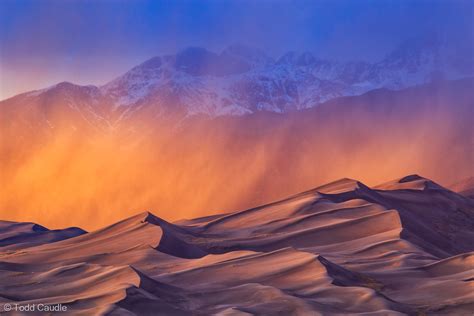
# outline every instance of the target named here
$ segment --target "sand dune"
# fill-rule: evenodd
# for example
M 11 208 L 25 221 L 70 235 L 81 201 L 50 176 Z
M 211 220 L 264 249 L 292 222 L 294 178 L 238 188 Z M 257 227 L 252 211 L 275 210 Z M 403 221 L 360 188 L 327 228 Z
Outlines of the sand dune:
M 142 213 L 102 229 L 87 233 L 75 228 L 52 231 L 32 223 L 0 222 L 0 307 L 5 303 L 32 304 L 64 304 L 69 314 L 152 315 L 334 315 L 348 314 L 369 315 L 410 315 L 437 314 L 470 315 L 474 309 L 474 201 L 417 175 L 412 175 L 370 188 L 357 180 L 344 179 L 298 194 L 281 201 L 247 210 L 170 223 L 148 212 Z
M 474 176 L 473 176 L 457 182 L 449 187 L 450 189 L 463 195 L 474 199 Z
M 20 223 L 5 221 L 0 221 L 0 249 L 4 251 L 8 249 L 22 248 L 44 244 L 62 240 L 81 235 L 85 233 L 85 231 L 79 228 L 73 227 L 60 230 L 49 230 L 40 225 L 32 223 Z

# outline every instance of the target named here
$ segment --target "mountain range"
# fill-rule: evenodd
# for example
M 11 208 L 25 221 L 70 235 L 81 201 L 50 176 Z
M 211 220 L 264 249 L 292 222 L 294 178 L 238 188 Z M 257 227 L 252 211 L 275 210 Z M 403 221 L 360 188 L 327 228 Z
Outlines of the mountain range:
M 230 46 L 218 54 L 196 46 L 188 48 L 174 55 L 157 56 L 148 60 L 108 83 L 101 86 L 80 86 L 64 82 L 46 89 L 26 93 L 3 102 L 14 102 L 20 97 L 22 103 L 34 102 L 37 98 L 48 98 L 60 93 L 68 106 L 82 114 L 88 121 L 97 123 L 101 127 L 114 126 L 125 120 L 144 115 L 150 116 L 182 118 L 200 114 L 213 117 L 227 115 L 240 115 L 264 111 L 284 113 L 310 108 L 338 97 L 359 95 L 372 90 L 383 88 L 398 90 L 439 80 L 454 80 L 474 75 L 474 55 L 471 47 L 435 35 L 406 41 L 379 62 L 340 62 L 319 58 L 309 52 L 289 52 L 276 59 L 270 57 L 260 50 L 239 45 Z

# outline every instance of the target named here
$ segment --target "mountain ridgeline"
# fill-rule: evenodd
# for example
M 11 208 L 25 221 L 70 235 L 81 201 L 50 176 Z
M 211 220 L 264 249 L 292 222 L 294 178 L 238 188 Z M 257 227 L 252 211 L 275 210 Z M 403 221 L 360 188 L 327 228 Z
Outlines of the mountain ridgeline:
M 337 97 L 359 95 L 372 90 L 382 88 L 397 90 L 434 81 L 459 79 L 474 75 L 474 53 L 469 44 L 454 42 L 435 35 L 406 41 L 378 62 L 360 62 L 354 61 L 340 62 L 319 58 L 308 52 L 289 52 L 274 60 L 260 50 L 240 45 L 230 46 L 218 54 L 199 47 L 190 47 L 174 55 L 157 56 L 148 60 L 101 87 L 90 86 L 80 87 L 65 83 L 31 93 L 25 96 L 40 96 L 51 90 L 69 94 L 70 106 L 86 104 L 94 108 L 94 104 L 109 104 L 116 115 L 111 119 L 97 108 L 96 115 L 114 123 L 120 120 L 130 118 L 146 111 L 158 116 L 174 114 L 180 116 L 203 114 L 212 117 L 226 115 L 240 115 L 264 111 L 283 113 L 310 108 Z

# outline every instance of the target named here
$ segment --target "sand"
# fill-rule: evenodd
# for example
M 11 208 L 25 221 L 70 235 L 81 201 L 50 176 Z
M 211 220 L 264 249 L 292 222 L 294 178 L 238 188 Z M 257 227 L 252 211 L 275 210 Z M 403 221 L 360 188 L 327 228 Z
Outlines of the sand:
M 4 303 L 31 304 L 63 304 L 72 315 L 290 315 L 417 315 L 432 314 L 471 315 L 474 311 L 474 200 L 414 174 L 406 177 L 370 188 L 356 180 L 342 179 L 271 204 L 236 212 L 170 223 L 148 212 L 142 213 L 99 230 L 86 233 L 78 228 L 52 230 L 30 223 L 0 222 L 0 309 Z

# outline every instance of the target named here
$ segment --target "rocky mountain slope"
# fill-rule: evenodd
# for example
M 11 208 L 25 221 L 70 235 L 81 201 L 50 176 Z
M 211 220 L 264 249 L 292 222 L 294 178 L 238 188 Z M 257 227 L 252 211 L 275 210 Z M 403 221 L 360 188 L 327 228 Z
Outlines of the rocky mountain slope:
M 401 315 L 440 314 L 463 315 L 472 312 L 474 303 L 473 286 L 474 204 L 473 200 L 448 190 L 431 181 L 416 175 L 406 177 L 371 188 L 355 180 L 343 179 L 270 204 L 247 210 L 170 223 L 147 212 L 129 218 L 107 227 L 89 233 L 77 232 L 58 239 L 38 245 L 30 236 L 35 233 L 42 237 L 43 230 L 10 230 L 12 223 L 0 224 L 0 309 L 7 304 L 63 304 L 71 315 L 107 314 L 112 315 L 245 315 L 315 315 L 368 314 Z M 2 241 L 6 230 L 9 237 L 24 241 L 12 250 Z M 18 228 L 32 225 L 17 223 Z
M 68 93 L 67 102 L 71 108 L 81 108 L 83 118 L 89 121 L 109 119 L 111 124 L 124 118 L 142 115 L 164 117 L 171 116 L 181 118 L 201 114 L 213 117 L 225 115 L 240 115 L 264 111 L 283 113 L 310 108 L 337 97 L 358 95 L 378 88 L 401 89 L 440 80 L 454 80 L 474 75 L 474 55 L 471 47 L 436 36 L 408 40 L 380 61 L 372 63 L 364 62 L 339 62 L 318 58 L 308 52 L 301 53 L 290 52 L 277 59 L 273 59 L 257 49 L 236 45 L 228 47 L 220 53 L 211 52 L 203 48 L 188 48 L 174 55 L 157 56 L 148 60 L 101 87 L 87 86 L 78 86 L 68 83 L 64 83 L 9 99 L 8 103 L 28 103 L 39 97 Z M 103 107 L 113 113 L 104 116 Z
M 283 113 L 313 107 L 328 100 L 342 96 L 358 95 L 371 90 L 380 88 L 401 89 L 416 85 L 425 84 L 437 79 L 457 79 L 474 75 L 474 60 L 469 49 L 449 46 L 440 36 L 406 41 L 382 60 L 376 63 L 358 62 L 337 62 L 321 59 L 308 52 L 302 53 L 290 52 L 275 61 L 258 50 L 239 46 L 232 46 L 217 54 L 201 48 L 189 48 L 175 55 L 156 57 L 149 60 L 102 87 L 103 93 L 112 97 L 117 105 L 126 106 L 144 106 L 151 103 L 180 105 L 188 115 L 199 113 L 215 116 L 224 115 L 238 115 L 260 111 Z

